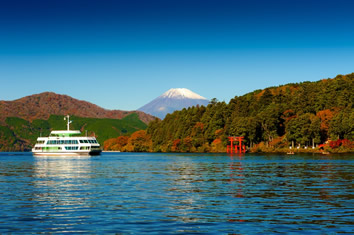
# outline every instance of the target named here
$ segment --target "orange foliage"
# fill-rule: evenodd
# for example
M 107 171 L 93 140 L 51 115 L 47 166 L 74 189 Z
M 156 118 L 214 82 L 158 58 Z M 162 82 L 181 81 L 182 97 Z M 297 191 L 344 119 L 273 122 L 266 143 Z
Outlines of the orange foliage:
M 104 150 L 112 150 L 111 147 L 112 146 L 115 144 L 116 140 L 116 138 L 112 138 L 110 139 L 109 139 L 105 141 L 104 142 Z
M 321 128 L 320 126 L 321 130 L 323 130 L 328 131 L 329 127 L 329 123 L 332 119 L 335 114 L 336 113 L 328 109 L 320 111 L 315 115 L 321 119 Z
M 297 117 L 297 116 L 293 110 L 289 109 L 289 110 L 284 111 L 282 117 L 286 122 L 290 121 L 292 119 Z
M 109 139 L 104 142 L 104 150 L 123 151 L 135 151 L 140 152 L 151 151 L 152 144 L 151 137 L 151 136 L 147 134 L 145 130 L 135 131 L 131 136 L 120 136 L 116 138 Z
M 205 129 L 204 128 L 204 124 L 201 122 L 197 122 L 194 127 L 194 128 L 198 129 L 197 128 L 201 130 Z
M 225 149 L 223 145 L 222 144 L 222 140 L 219 138 L 216 139 L 212 142 L 210 151 L 213 152 L 225 152 Z
M 202 134 L 204 128 L 204 124 L 201 122 L 197 122 L 193 128 L 192 131 L 191 136 L 193 136 L 194 137 Z
M 282 136 L 280 137 L 274 138 L 270 143 L 269 142 L 270 146 L 275 146 L 275 147 L 279 146 L 282 142 L 284 138 L 284 136 Z
M 284 93 L 289 89 L 291 93 L 293 93 L 298 90 L 299 90 L 299 88 L 295 86 L 288 85 L 284 85 L 282 86 L 271 88 L 269 90 L 273 96 L 279 95 L 280 93 Z M 265 92 L 266 89 L 263 89 L 263 90 L 256 94 L 255 95 L 256 98 L 259 99 L 262 97 Z
M 221 138 L 220 137 L 223 133 L 224 129 L 219 129 L 214 132 L 216 133 L 214 133 L 217 138 Z
M 129 138 L 128 136 L 120 136 L 116 138 L 113 138 L 109 139 L 104 142 L 104 150 L 121 151 L 123 151 L 125 146 L 127 145 Z
M 219 139 L 215 139 L 212 143 L 212 145 L 217 145 L 221 143 L 222 143 L 221 139 L 217 138 Z
M 125 148 L 125 151 L 145 152 L 151 151 L 152 145 L 152 143 L 151 136 L 147 134 L 148 133 L 144 130 L 140 130 L 133 133 L 128 140 L 128 143 Z
M 184 145 L 187 150 L 188 151 L 190 152 L 192 148 L 192 138 L 189 136 L 188 136 L 183 139 L 183 143 Z
M 176 139 L 175 141 L 174 139 L 171 149 L 172 152 L 176 152 L 179 151 L 179 147 L 181 140 L 180 139 Z
M 144 130 L 139 130 L 141 131 L 137 131 L 132 134 L 130 138 L 132 140 L 140 140 L 145 138 L 146 136 L 146 131 Z

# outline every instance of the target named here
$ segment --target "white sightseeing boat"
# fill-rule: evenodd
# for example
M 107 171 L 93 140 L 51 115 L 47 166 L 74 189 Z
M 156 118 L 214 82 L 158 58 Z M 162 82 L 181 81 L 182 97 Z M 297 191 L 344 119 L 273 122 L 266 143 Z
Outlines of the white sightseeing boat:
M 81 132 L 77 130 L 70 130 L 70 122 L 68 114 L 64 120 L 67 120 L 67 130 L 55 130 L 51 132 L 49 137 L 38 137 L 35 145 L 32 149 L 33 155 L 38 156 L 43 155 L 47 156 L 52 155 L 60 155 L 64 156 L 66 155 L 70 156 L 87 155 L 99 155 L 102 151 L 98 142 L 95 137 L 81 136 L 77 136 L 81 134 Z

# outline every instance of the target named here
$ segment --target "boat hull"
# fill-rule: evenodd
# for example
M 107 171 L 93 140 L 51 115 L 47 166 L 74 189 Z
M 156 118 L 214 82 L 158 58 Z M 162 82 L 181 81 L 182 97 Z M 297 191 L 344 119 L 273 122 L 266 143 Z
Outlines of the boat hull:
M 79 151 L 75 152 L 65 151 L 49 152 L 41 151 L 32 151 L 32 154 L 35 156 L 89 156 L 100 155 L 101 151 L 102 150 L 95 150 L 93 151 Z

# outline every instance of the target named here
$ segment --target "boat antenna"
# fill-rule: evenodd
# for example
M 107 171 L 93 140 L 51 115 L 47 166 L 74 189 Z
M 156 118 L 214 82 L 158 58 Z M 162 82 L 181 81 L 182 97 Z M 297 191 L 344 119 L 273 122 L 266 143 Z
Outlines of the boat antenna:
M 70 125 L 72 122 L 71 120 L 70 122 L 70 117 L 68 114 L 65 118 L 64 116 L 64 120 L 67 120 L 67 128 L 68 132 L 70 129 Z

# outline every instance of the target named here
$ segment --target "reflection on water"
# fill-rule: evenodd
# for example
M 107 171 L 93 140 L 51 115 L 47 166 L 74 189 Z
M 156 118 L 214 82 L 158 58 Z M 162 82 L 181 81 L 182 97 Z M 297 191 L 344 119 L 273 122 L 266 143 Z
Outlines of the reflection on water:
M 85 206 L 84 193 L 88 191 L 90 182 L 88 179 L 91 175 L 90 156 L 80 156 L 76 157 L 60 156 L 36 156 L 35 158 L 34 167 L 33 184 L 35 188 L 42 192 L 36 196 L 38 201 L 53 202 L 53 208 L 61 208 L 64 206 L 72 206 L 71 209 L 75 209 L 77 207 L 81 207 Z
M 229 164 L 230 172 L 230 181 L 229 179 L 230 184 L 233 184 L 232 189 L 232 196 L 238 198 L 243 198 L 244 196 L 243 190 L 244 180 L 244 175 L 243 171 L 244 171 L 242 163 L 243 155 L 239 155 L 241 156 L 230 156 L 231 160 Z
M 74 212 L 87 209 L 91 207 L 90 202 L 86 200 L 87 196 L 93 193 L 93 187 L 90 183 L 91 170 L 90 157 L 43 157 L 45 156 L 38 157 L 26 156 L 29 158 L 18 162 L 17 159 L 10 159 L 6 162 L 2 161 L 2 170 L 1 185 L 6 185 L 8 191 L 4 191 L 4 187 L 0 192 L 2 197 L 2 221 L 0 218 L 0 228 L 5 227 L 0 232 L 17 231 L 29 231 L 34 232 L 38 231 L 57 232 L 61 232 L 72 231 L 71 226 L 79 224 L 88 216 Z M 31 225 L 23 228 L 25 223 L 30 223 Z M 44 227 L 38 228 L 38 221 Z M 13 228 L 6 231 L 6 227 Z
M 167 217 L 174 221 L 193 222 L 197 222 L 198 218 L 194 215 L 193 210 L 196 209 L 202 209 L 202 206 L 197 203 L 200 201 L 200 193 L 202 190 L 198 185 L 198 183 L 201 179 L 201 174 L 197 170 L 197 165 L 188 159 L 184 159 L 184 161 L 179 162 L 175 162 L 172 164 L 167 165 L 166 174 L 170 176 L 169 179 L 171 183 L 166 186 L 168 187 L 166 190 L 171 198 L 168 204 L 170 205 L 169 210 L 174 211 Z
M 18 232 L 27 233 L 61 233 L 65 232 L 80 233 L 191 233 L 326 233 L 353 232 L 354 204 L 353 174 L 354 166 L 352 156 L 321 157 L 304 155 L 294 156 L 273 155 L 269 156 L 255 155 L 234 155 L 158 154 L 105 153 L 98 157 L 33 157 L 29 155 L 14 156 L 0 154 L 0 207 L 0 233 Z

